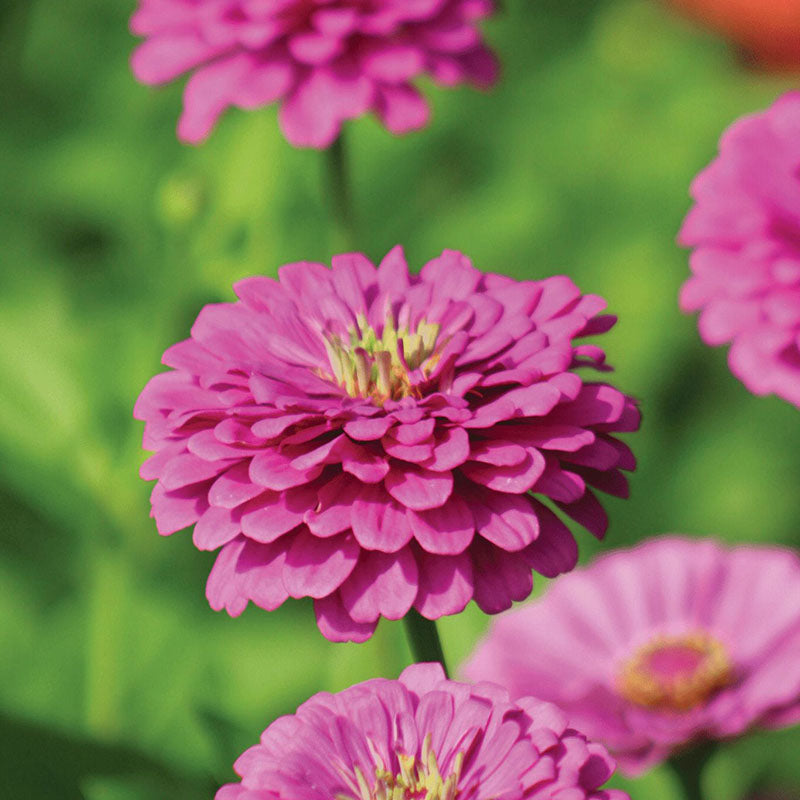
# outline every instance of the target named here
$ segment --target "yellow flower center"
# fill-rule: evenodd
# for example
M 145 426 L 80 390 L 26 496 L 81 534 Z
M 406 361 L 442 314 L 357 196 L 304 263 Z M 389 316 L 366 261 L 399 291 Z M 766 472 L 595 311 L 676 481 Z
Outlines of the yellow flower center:
M 715 692 L 731 684 L 733 680 L 733 668 L 724 645 L 703 631 L 679 636 L 660 636 L 643 646 L 623 665 L 618 677 L 618 689 L 622 696 L 634 703 L 643 707 L 676 711 L 687 711 L 702 704 Z
M 380 404 L 389 399 L 395 400 L 418 393 L 410 375 L 413 371 L 421 369 L 423 377 L 428 377 L 438 361 L 436 350 L 440 325 L 421 320 L 413 331 L 405 327 L 397 329 L 393 316 L 388 314 L 380 337 L 361 314 L 357 321 L 358 327 L 351 330 L 349 341 L 345 343 L 339 336 L 331 336 L 324 341 L 332 374 L 325 376 L 338 384 L 352 397 L 371 398 Z
M 341 794 L 337 795 L 335 800 L 456 800 L 459 791 L 458 786 L 465 754 L 459 752 L 455 758 L 452 771 L 446 778 L 442 776 L 436 757 L 431 748 L 431 734 L 425 737 L 420 757 L 398 755 L 399 771 L 396 775 L 381 767 L 375 769 L 374 779 L 371 783 L 359 767 L 355 767 L 355 775 L 358 786 L 358 794 L 354 796 Z

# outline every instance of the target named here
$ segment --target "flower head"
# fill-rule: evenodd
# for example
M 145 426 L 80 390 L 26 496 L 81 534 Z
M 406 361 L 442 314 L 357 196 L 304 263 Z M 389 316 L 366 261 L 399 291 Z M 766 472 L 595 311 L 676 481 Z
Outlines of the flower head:
M 711 346 L 731 342 L 729 361 L 732 372 L 753 392 L 760 395 L 773 393 L 800 406 L 800 91 L 785 94 L 767 111 L 738 120 L 722 137 L 719 156 L 694 181 L 691 192 L 696 202 L 685 221 L 679 237 L 682 245 L 694 248 L 691 258 L 692 277 L 683 285 L 680 301 L 683 311 L 701 310 L 699 326 L 702 339 Z
M 613 553 L 557 581 L 539 601 L 499 618 L 463 670 L 469 678 L 501 682 L 515 697 L 536 690 L 539 696 L 560 706 L 574 726 L 607 746 L 625 772 L 635 774 L 664 760 L 674 751 L 697 739 L 734 738 L 752 726 L 780 727 L 800 721 L 800 560 L 795 553 L 784 549 L 743 546 L 727 549 L 712 540 L 659 537 L 635 548 Z
M 496 81 L 497 65 L 481 39 L 477 23 L 493 12 L 493 0 L 142 0 L 130 23 L 133 33 L 147 38 L 133 54 L 132 67 L 137 79 L 148 84 L 161 84 L 192 71 L 184 96 L 184 111 L 178 126 L 179 138 L 194 144 L 206 138 L 222 112 L 231 105 L 249 109 L 280 102 L 280 124 L 287 139 L 296 146 L 327 147 L 336 139 L 343 122 L 374 110 L 390 131 L 400 134 L 426 125 L 429 107 L 411 82 L 422 74 L 430 75 L 437 83 L 450 86 L 467 81 L 485 88 Z
M 320 692 L 301 706 L 296 714 L 279 718 L 263 732 L 260 743 L 246 751 L 234 764 L 242 782 L 222 787 L 215 800 L 436 800 L 541 799 L 563 797 L 578 800 L 629 800 L 623 792 L 600 789 L 613 771 L 613 762 L 601 746 L 588 742 L 580 733 L 568 728 L 560 711 L 529 696 L 512 703 L 506 691 L 490 684 L 470 686 L 446 679 L 439 664 L 417 664 L 406 669 L 398 680 L 372 679 L 333 695 Z
M 205 307 L 193 327 L 191 338 L 166 350 L 163 361 L 173 369 L 150 380 L 137 402 L 134 415 L 146 421 L 144 446 L 156 454 L 142 466 L 142 477 L 156 480 L 151 510 L 163 535 L 194 525 L 194 542 L 200 549 L 221 549 L 206 591 L 212 606 L 238 616 L 250 600 L 271 611 L 290 597 L 314 597 L 318 626 L 328 638 L 362 640 L 370 636 L 380 616 L 401 619 L 412 606 L 429 619 L 460 612 L 472 598 L 489 614 L 502 610 L 531 593 L 533 569 L 550 577 L 573 568 L 578 554 L 571 532 L 541 500 L 549 500 L 599 537 L 608 523 L 592 487 L 624 497 L 628 489 L 622 471 L 635 467 L 631 451 L 612 434 L 636 429 L 640 418 L 632 400 L 607 384 L 584 382 L 576 367 L 604 368 L 604 351 L 572 340 L 609 329 L 614 318 L 597 314 L 606 306 L 602 298 L 583 294 L 565 277 L 523 282 L 477 271 L 463 255 L 448 250 L 412 276 L 398 247 L 376 267 L 358 254 L 334 256 L 332 269 L 308 262 L 281 267 L 278 281 L 258 276 L 236 284 L 239 301 Z

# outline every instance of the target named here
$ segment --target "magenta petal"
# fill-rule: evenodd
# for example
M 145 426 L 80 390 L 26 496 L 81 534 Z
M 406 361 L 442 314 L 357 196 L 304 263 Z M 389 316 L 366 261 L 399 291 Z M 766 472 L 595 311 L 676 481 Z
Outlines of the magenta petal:
M 579 500 L 568 504 L 562 503 L 556 503 L 565 513 L 588 530 L 599 539 L 604 538 L 608 525 L 608 518 L 605 511 L 593 493 L 588 488 Z
M 352 571 L 358 558 L 359 548 L 353 537 L 349 534 L 323 539 L 313 536 L 310 532 L 301 530 L 296 536 L 288 551 L 283 571 L 283 582 L 290 596 L 298 598 L 308 596 L 318 599 L 330 594 L 337 589 Z
M 426 552 L 442 555 L 455 555 L 464 551 L 472 541 L 475 525 L 472 512 L 466 502 L 459 497 L 451 496 L 443 506 L 422 511 L 409 511 L 410 524 L 416 540 Z
M 330 463 L 334 461 L 339 450 L 346 439 L 342 434 L 292 459 L 290 462 L 292 469 L 302 473 L 308 470 L 312 470 L 319 465 Z M 285 442 L 289 442 L 288 438 Z
M 176 33 L 169 36 L 154 36 L 140 45 L 134 52 L 131 59 L 131 67 L 137 80 L 147 84 L 160 84 L 174 79 L 186 71 L 214 57 L 219 52 L 219 48 L 213 48 L 195 31 Z
M 575 473 L 561 468 L 555 459 L 548 459 L 548 466 L 540 478 L 532 488 L 533 492 L 544 495 L 553 500 L 564 503 L 571 503 L 581 499 L 586 489 L 586 485 L 583 479 Z
M 251 430 L 254 434 L 265 439 L 271 439 L 277 437 L 286 430 L 299 422 L 307 419 L 309 415 L 305 413 L 297 414 L 282 414 L 279 416 L 267 417 L 258 421 L 252 425 Z
M 595 441 L 595 434 L 591 431 L 576 425 L 563 425 L 536 422 L 536 424 L 523 424 L 515 426 L 512 438 L 516 441 L 525 445 L 543 449 L 573 452 Z
M 357 566 L 340 588 L 340 594 L 344 607 L 355 622 L 368 623 L 376 621 L 379 616 L 394 620 L 402 618 L 412 606 L 417 594 L 418 570 L 414 556 L 407 547 L 395 553 L 362 552 Z
M 230 509 L 215 507 L 211 507 L 204 513 L 195 526 L 193 534 L 193 541 L 196 547 L 201 550 L 214 550 L 235 538 L 241 530 L 240 522 L 233 516 Z
M 461 468 L 462 473 L 471 480 L 496 491 L 517 494 L 521 494 L 530 490 L 545 470 L 545 458 L 539 451 L 528 447 L 526 459 L 520 465 L 508 467 L 495 467 L 477 462 L 466 462 Z
M 424 468 L 438 472 L 447 472 L 461 465 L 468 459 L 470 452 L 470 444 L 467 432 L 461 428 L 450 428 L 437 438 L 432 457 L 428 462 L 424 463 Z
M 526 563 L 537 572 L 550 579 L 574 569 L 578 559 L 578 548 L 575 539 L 567 526 L 551 511 L 542 504 L 534 500 L 533 504 L 539 525 L 539 535 L 535 541 L 528 545 L 522 553 Z
M 220 115 L 232 102 L 238 87 L 252 69 L 252 61 L 248 54 L 240 53 L 232 56 L 223 57 L 199 68 L 188 81 L 184 94 L 184 110 L 178 125 L 178 137 L 185 142 L 198 143 L 207 137 Z
M 528 597 L 532 589 L 532 577 L 530 568 L 524 561 L 514 554 L 510 554 L 484 541 L 481 546 L 474 547 L 471 552 L 473 561 L 475 586 L 474 599 L 484 613 L 495 614 L 508 609 L 514 601 L 519 601 Z
M 292 468 L 288 457 L 276 450 L 266 450 L 261 452 L 252 459 L 249 470 L 250 479 L 255 483 L 263 487 L 277 491 L 283 490 L 310 482 L 320 474 L 323 467 L 319 465 L 299 470 Z
M 626 404 L 626 397 L 611 386 L 602 385 L 585 385 L 576 399 L 570 403 L 563 404 L 554 411 L 551 418 L 553 422 L 571 424 L 576 423 L 586 427 L 593 424 L 612 423 L 620 419 Z
M 215 477 L 224 469 L 225 465 L 217 461 L 205 461 L 190 453 L 186 453 L 171 459 L 161 472 L 160 482 L 166 490 L 174 490 Z
M 247 790 L 237 783 L 238 784 L 225 784 L 215 794 L 214 800 L 242 800 L 242 798 L 246 796 Z
M 535 540 L 539 536 L 540 530 L 539 522 L 533 501 L 527 495 L 519 495 L 492 493 L 484 493 L 470 500 L 476 528 L 480 535 L 497 546 L 509 552 L 519 551 Z
M 453 486 L 452 474 L 436 472 L 408 465 L 400 466 L 394 466 L 385 479 L 384 484 L 389 493 L 399 502 L 407 508 L 415 510 L 424 510 L 438 507 L 444 504 L 450 496 Z
M 334 535 L 350 528 L 353 505 L 361 490 L 361 484 L 345 473 L 322 485 L 318 491 L 317 507 L 310 506 L 304 515 L 304 520 L 313 534 L 322 537 Z
M 525 460 L 527 453 L 525 448 L 517 444 L 502 440 L 488 439 L 475 444 L 471 449 L 470 460 L 476 461 L 496 466 L 515 466 L 520 464 Z
M 352 513 L 352 524 L 353 532 L 360 545 L 366 549 L 392 553 L 402 549 L 411 539 L 413 534 L 406 509 L 398 504 L 380 486 L 364 486 L 353 504 Z
M 228 544 L 221 550 L 209 575 L 206 588 L 206 595 L 212 609 L 219 611 L 224 609 L 233 617 L 239 616 L 244 610 L 248 602 L 247 596 L 242 592 L 235 579 L 235 567 L 245 543 L 243 539 Z
M 392 437 L 389 436 L 382 438 L 381 443 L 386 454 L 396 459 L 412 463 L 418 463 L 423 464 L 430 461 L 433 455 L 433 448 L 431 444 L 425 443 L 414 445 L 406 445 L 398 443 Z
M 360 253 L 349 253 L 340 255 L 334 255 L 331 260 L 332 284 L 339 298 L 341 298 L 354 315 L 366 314 L 366 295 L 369 289 L 376 284 L 376 269 L 372 262 Z
M 208 507 L 204 485 L 200 484 L 169 492 L 165 490 L 160 484 L 156 484 L 151 494 L 152 514 L 156 521 L 158 532 L 162 535 L 168 535 L 183 529 L 196 522 Z
M 347 439 L 340 447 L 339 452 L 341 456 L 343 469 L 365 483 L 378 483 L 384 479 L 390 469 L 387 459 L 362 446 L 356 444 Z
M 284 603 L 289 596 L 280 577 L 287 553 L 281 543 L 265 545 L 247 541 L 237 562 L 236 569 L 242 589 L 255 604 L 268 611 L 274 610 Z
M 337 592 L 314 601 L 314 608 L 318 627 L 321 632 L 328 640 L 336 642 L 363 642 L 369 639 L 377 626 L 377 622 L 361 623 L 354 621 L 346 611 Z
M 466 552 L 455 556 L 439 556 L 428 554 L 418 560 L 419 568 L 419 587 L 415 608 L 427 619 L 437 619 L 441 616 L 460 613 L 466 606 L 472 597 L 473 591 L 473 572 L 471 560 Z
M 289 597 L 280 578 L 286 551 L 279 544 L 265 545 L 250 543 L 240 539 L 230 543 L 223 548 L 209 576 L 206 592 L 211 607 L 216 610 L 225 609 L 232 617 L 241 614 L 249 599 L 267 610 L 275 610 Z
M 316 504 L 316 492 L 308 487 L 300 486 L 278 494 L 270 492 L 263 498 L 250 503 L 241 518 L 241 527 L 244 534 L 249 538 L 262 543 L 269 543 L 301 524 L 308 509 Z
M 187 446 L 190 453 L 207 463 L 218 463 L 224 459 L 239 460 L 254 454 L 257 449 L 247 446 L 233 445 L 219 438 L 216 434 L 216 429 L 207 429 L 194 434 L 188 439 Z
M 249 464 L 241 463 L 236 465 L 218 477 L 209 490 L 208 499 L 211 505 L 226 508 L 234 508 L 264 492 L 262 487 L 252 483 L 249 476 Z
M 248 76 L 241 82 L 232 98 L 232 102 L 239 107 L 247 109 L 254 109 L 271 103 L 283 96 L 290 88 L 295 75 L 295 66 L 287 63 L 263 63 L 255 66 Z
M 344 425 L 344 432 L 354 440 L 365 441 L 371 441 L 381 439 L 387 431 L 395 425 L 395 420 L 390 417 L 378 417 L 369 419 L 357 419 L 349 421 Z
M 435 426 L 435 419 L 427 418 L 413 424 L 399 424 L 392 432 L 392 437 L 400 443 L 406 445 L 417 445 L 429 441 L 433 433 Z
M 147 481 L 158 479 L 165 466 L 175 457 L 185 452 L 185 445 L 182 441 L 169 445 L 165 445 L 164 448 L 154 454 L 144 461 L 139 470 L 139 474 L 142 479 Z
M 312 70 L 305 80 L 300 81 L 280 109 L 279 120 L 285 136 L 294 146 L 322 148 L 328 147 L 338 135 L 342 122 L 346 119 L 359 116 L 368 109 L 373 93 L 373 85 L 365 76 L 356 74 L 346 77 L 329 68 L 318 67 Z
M 380 89 L 377 96 L 377 110 L 383 123 L 389 131 L 395 134 L 403 134 L 424 127 L 430 118 L 430 109 L 427 102 L 413 86 L 405 85 L 392 86 L 384 84 Z

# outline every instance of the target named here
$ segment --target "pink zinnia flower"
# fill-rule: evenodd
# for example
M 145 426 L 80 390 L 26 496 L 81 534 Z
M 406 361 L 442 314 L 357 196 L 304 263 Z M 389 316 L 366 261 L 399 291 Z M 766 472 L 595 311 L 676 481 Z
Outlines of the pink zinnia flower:
M 535 690 L 539 697 L 557 704 L 567 715 L 571 724 L 607 746 L 625 772 L 635 775 L 696 740 L 736 737 L 752 726 L 775 728 L 800 722 L 800 558 L 785 549 L 744 546 L 727 549 L 714 541 L 662 536 L 630 550 L 615 552 L 557 581 L 540 600 L 497 619 L 463 672 L 472 679 L 498 681 L 519 697 Z
M 488 88 L 496 79 L 498 66 L 482 42 L 477 23 L 493 12 L 493 0 L 142 0 L 130 23 L 133 33 L 147 38 L 133 54 L 132 67 L 137 79 L 148 84 L 161 84 L 192 71 L 184 96 L 184 111 L 178 126 L 178 137 L 193 144 L 206 138 L 223 111 L 230 106 L 252 109 L 280 101 L 280 124 L 287 139 L 296 146 L 327 147 L 337 138 L 343 122 L 374 110 L 388 129 L 397 135 L 426 125 L 430 109 L 412 82 L 423 73 L 447 87 L 465 82 Z
M 769 110 L 738 120 L 722 137 L 719 157 L 696 178 L 691 189 L 696 203 L 685 220 L 679 239 L 684 246 L 695 248 L 690 260 L 693 275 L 682 288 L 680 301 L 683 311 L 702 310 L 698 326 L 703 340 L 712 346 L 730 342 L 729 363 L 732 371 L 752 393 L 761 395 L 773 393 L 800 406 L 800 92 L 784 94 Z
M 192 338 L 167 349 L 163 361 L 174 370 L 157 376 L 143 389 L 134 414 L 145 421 L 144 447 L 157 453 L 142 466 L 142 477 L 158 480 L 151 499 L 158 530 L 165 535 L 194 524 L 194 542 L 200 549 L 222 549 L 208 581 L 207 594 L 212 606 L 238 616 L 250 600 L 271 611 L 290 597 L 314 597 L 318 626 L 330 640 L 364 640 L 372 634 L 379 617 L 401 619 L 412 606 L 429 619 L 460 612 L 473 597 L 487 614 L 500 611 L 531 593 L 531 568 L 551 577 L 573 568 L 578 554 L 569 529 L 533 493 L 552 502 L 599 537 L 608 523 L 591 486 L 624 497 L 628 487 L 621 470 L 635 467 L 631 451 L 611 434 L 636 429 L 640 418 L 632 400 L 607 384 L 583 382 L 575 367 L 604 367 L 604 353 L 595 345 L 573 343 L 573 338 L 603 332 L 615 318 L 597 315 L 606 304 L 599 296 L 583 295 L 567 277 L 521 282 L 477 271 L 465 256 L 448 250 L 412 276 L 398 247 L 376 268 L 361 254 L 334 256 L 332 269 L 309 262 L 281 267 L 278 280 L 255 276 L 234 286 L 240 301 L 205 307 L 192 329 Z
M 554 707 L 528 696 L 512 703 L 506 690 L 490 684 L 471 686 L 446 679 L 440 664 L 411 665 L 397 680 L 372 679 L 335 694 L 319 693 L 302 705 L 295 714 L 279 718 L 263 732 L 260 743 L 247 750 L 234 764 L 242 782 L 225 786 L 215 795 L 217 800 L 431 800 L 551 800 L 629 800 L 624 792 L 600 789 L 615 769 L 606 751 L 567 726 L 563 715 Z

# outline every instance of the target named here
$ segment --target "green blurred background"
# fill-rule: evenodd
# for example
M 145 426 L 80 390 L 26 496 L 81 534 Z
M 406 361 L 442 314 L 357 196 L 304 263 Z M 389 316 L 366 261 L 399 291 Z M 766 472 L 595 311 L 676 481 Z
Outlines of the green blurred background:
M 126 27 L 133 0 L 4 0 L 0 5 L 0 241 L 0 709 L 0 794 L 4 797 L 115 800 L 211 798 L 217 785 L 233 778 L 231 763 L 271 720 L 322 688 L 334 690 L 375 674 L 394 677 L 410 659 L 400 623 L 384 623 L 366 646 L 333 645 L 318 635 L 308 603 L 292 602 L 274 614 L 251 608 L 238 620 L 209 610 L 203 584 L 215 556 L 195 550 L 185 532 L 162 540 L 149 517 L 148 486 L 139 479 L 141 425 L 130 418 L 134 400 L 169 344 L 184 337 L 202 304 L 232 298 L 231 282 L 293 260 L 328 259 L 336 240 L 327 221 L 324 154 L 292 149 L 277 132 L 275 110 L 227 113 L 204 147 L 182 147 L 174 136 L 182 86 L 155 91 L 135 84 L 126 63 L 134 42 Z M 622 546 L 664 531 L 719 535 L 727 540 L 796 544 L 800 437 L 796 408 L 776 399 L 752 397 L 728 372 L 724 352 L 700 345 L 694 319 L 679 314 L 675 295 L 687 274 L 686 255 L 674 245 L 692 176 L 714 155 L 719 134 L 736 116 L 765 106 L 791 82 L 747 73 L 722 43 L 647 0 L 510 0 L 486 31 L 504 64 L 504 80 L 492 94 L 425 87 L 435 109 L 434 123 L 421 133 L 395 140 L 369 118 L 347 128 L 361 250 L 376 259 L 400 241 L 417 267 L 446 247 L 464 250 L 480 267 L 531 279 L 568 272 L 584 290 L 603 294 L 621 322 L 605 341 L 619 386 L 641 398 L 645 425 L 630 441 L 640 460 L 629 501 L 608 501 L 613 526 L 603 548 Z M 755 735 L 726 747 L 712 762 L 706 789 L 710 800 L 735 800 L 754 784 L 800 789 L 800 730 Z M 453 665 L 464 657 L 488 621 L 472 607 L 440 624 L 446 652 Z M 680 797 L 669 773 L 662 769 L 627 787 L 635 797 L 666 800 Z M 584 560 L 601 549 L 584 531 L 578 534 Z

